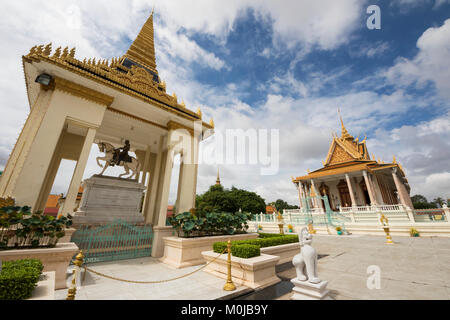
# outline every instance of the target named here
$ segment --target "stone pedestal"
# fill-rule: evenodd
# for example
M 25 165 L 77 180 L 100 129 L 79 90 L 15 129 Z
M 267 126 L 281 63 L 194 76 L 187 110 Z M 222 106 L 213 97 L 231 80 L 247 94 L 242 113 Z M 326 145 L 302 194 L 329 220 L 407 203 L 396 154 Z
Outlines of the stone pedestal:
M 172 226 L 156 226 L 154 227 L 153 228 L 153 232 L 152 253 L 152 257 L 156 258 L 160 258 L 164 256 L 165 245 L 164 242 L 164 238 L 172 236 L 174 232 L 174 230 Z
M 146 187 L 135 180 L 95 175 L 83 182 L 83 186 L 84 190 L 79 210 L 74 215 L 74 226 L 85 224 L 97 225 L 110 223 L 117 219 L 130 223 L 144 223 L 144 217 L 140 211 L 143 193 Z
M 329 292 L 326 288 L 329 281 L 323 281 L 317 284 L 314 284 L 307 281 L 301 281 L 296 278 L 290 281 L 295 285 L 292 291 L 293 295 L 291 296 L 291 300 L 333 300 L 328 296 Z

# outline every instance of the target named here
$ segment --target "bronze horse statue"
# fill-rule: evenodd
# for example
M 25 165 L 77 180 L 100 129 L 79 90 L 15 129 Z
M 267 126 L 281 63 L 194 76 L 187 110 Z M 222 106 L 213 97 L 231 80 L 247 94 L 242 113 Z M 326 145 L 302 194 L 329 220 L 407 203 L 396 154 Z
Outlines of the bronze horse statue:
M 115 150 L 114 146 L 108 143 L 104 142 L 99 142 L 101 143 L 97 143 L 100 152 L 105 153 L 104 157 L 96 157 L 97 164 L 104 170 L 98 175 L 102 176 L 108 167 L 116 165 L 114 160 Z M 132 162 L 121 161 L 120 163 L 116 164 L 125 168 L 125 173 L 120 175 L 119 178 L 121 178 L 126 175 L 130 174 L 130 169 L 132 173 L 127 179 L 137 179 L 140 169 L 140 164 L 138 160 L 134 157 L 130 157 Z M 100 160 L 105 162 L 105 166 L 101 165 Z

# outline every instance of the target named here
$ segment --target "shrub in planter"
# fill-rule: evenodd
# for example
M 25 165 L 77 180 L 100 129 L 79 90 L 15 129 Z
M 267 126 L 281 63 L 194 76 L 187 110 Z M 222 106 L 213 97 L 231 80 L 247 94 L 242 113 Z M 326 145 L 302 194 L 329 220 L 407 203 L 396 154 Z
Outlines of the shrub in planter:
M 413 237 L 419 237 L 420 235 L 421 234 L 417 231 L 418 230 L 414 228 L 410 228 L 410 236 Z
M 4 262 L 0 274 L 0 300 L 16 300 L 27 299 L 31 297 L 33 291 L 36 287 L 43 269 L 42 261 L 35 259 L 27 259 L 21 260 Z
M 259 234 L 263 238 L 243 240 L 232 241 L 232 253 L 233 251 L 233 246 L 240 245 L 248 244 L 249 245 L 258 246 L 259 248 L 268 247 L 299 242 L 298 235 L 288 235 L 266 234 Z M 227 244 L 226 242 L 217 242 L 213 244 L 213 248 L 214 252 L 218 253 L 222 253 L 225 248 L 226 248 Z
M 245 233 L 249 227 L 247 221 L 251 220 L 251 214 L 247 213 L 239 212 L 233 214 L 229 213 L 220 213 L 214 212 L 208 213 L 198 216 L 190 212 L 185 212 L 169 218 L 168 219 L 169 224 L 175 229 L 179 237 L 196 237 L 203 236 L 226 235 L 230 235 L 240 233 Z
M 231 252 L 233 256 L 241 258 L 250 258 L 260 256 L 260 247 L 257 245 L 245 244 L 241 244 L 239 245 L 235 245 L 231 247 Z
M 39 212 L 31 214 L 31 207 L 22 207 L 9 206 L 0 208 L 0 249 L 15 248 L 19 248 L 54 247 L 59 239 L 65 235 L 65 228 L 72 226 L 71 216 L 56 219 L 51 216 L 46 216 Z

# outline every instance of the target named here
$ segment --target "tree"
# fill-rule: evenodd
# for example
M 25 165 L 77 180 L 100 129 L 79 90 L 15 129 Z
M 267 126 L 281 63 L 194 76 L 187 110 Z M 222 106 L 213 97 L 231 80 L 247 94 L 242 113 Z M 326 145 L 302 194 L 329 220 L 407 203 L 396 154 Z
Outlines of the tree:
M 425 196 L 421 195 L 415 195 L 411 197 L 411 200 L 415 209 L 430 209 L 437 208 L 437 207 L 436 203 L 433 202 L 429 203 Z
M 233 187 L 231 190 L 225 189 L 220 185 L 215 185 L 210 187 L 208 191 L 203 194 L 196 197 L 196 205 L 197 211 L 201 213 L 214 212 L 227 212 L 234 213 L 239 211 L 240 209 L 245 212 L 256 213 L 265 212 L 265 200 L 255 193 Z
M 277 211 L 282 212 L 282 210 L 287 209 L 299 209 L 299 207 L 297 206 L 292 206 L 290 205 L 285 201 L 281 199 L 277 199 L 273 204 L 277 210 Z

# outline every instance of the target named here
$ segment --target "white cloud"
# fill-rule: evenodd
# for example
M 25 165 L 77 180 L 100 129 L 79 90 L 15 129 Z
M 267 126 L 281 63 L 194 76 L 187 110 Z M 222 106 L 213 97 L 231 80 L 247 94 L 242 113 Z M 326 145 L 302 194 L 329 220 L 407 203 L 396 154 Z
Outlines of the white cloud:
M 399 58 L 395 65 L 385 72 L 385 76 L 390 83 L 396 86 L 402 87 L 406 87 L 410 85 L 415 85 L 420 88 L 425 86 L 430 81 L 434 83 L 441 96 L 445 98 L 450 98 L 450 19 L 447 19 L 441 27 L 427 29 L 417 41 L 417 47 L 419 51 L 413 59 Z

